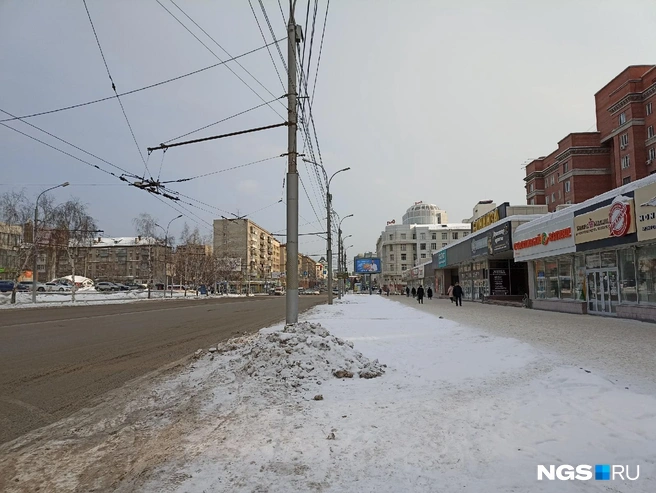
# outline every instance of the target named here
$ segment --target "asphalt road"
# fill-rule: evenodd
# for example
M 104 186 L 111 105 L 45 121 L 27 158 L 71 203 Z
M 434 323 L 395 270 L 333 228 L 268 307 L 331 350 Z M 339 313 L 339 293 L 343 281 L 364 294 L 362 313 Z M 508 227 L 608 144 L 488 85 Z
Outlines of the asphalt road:
M 285 297 L 253 297 L 195 300 L 168 300 L 109 305 L 5 310 L 0 311 L 0 443 L 5 443 L 30 431 L 58 420 L 88 405 L 108 391 L 119 387 L 128 381 L 183 358 L 200 348 L 206 348 L 244 332 L 250 332 L 283 321 L 285 317 Z M 301 296 L 298 309 L 302 311 L 326 301 L 326 296 Z

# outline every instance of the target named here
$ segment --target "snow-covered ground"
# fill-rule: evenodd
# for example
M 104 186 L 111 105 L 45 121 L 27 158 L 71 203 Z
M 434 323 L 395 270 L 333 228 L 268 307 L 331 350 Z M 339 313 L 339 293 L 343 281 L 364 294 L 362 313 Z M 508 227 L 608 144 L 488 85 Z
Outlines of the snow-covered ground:
M 127 303 L 149 299 L 147 290 L 137 290 L 113 292 L 98 292 L 93 287 L 78 289 L 75 295 L 76 301 L 72 302 L 72 296 L 70 292 L 52 292 L 38 293 L 36 306 L 32 301 L 32 296 L 30 292 L 17 292 L 16 297 L 16 304 L 10 304 L 11 293 L 0 293 L 0 309 L 44 307 L 53 306 L 81 306 L 101 304 L 108 304 Z M 173 291 L 173 299 L 194 299 L 207 297 L 203 295 L 196 295 L 195 291 L 189 289 L 186 294 L 182 291 Z M 152 290 L 150 299 L 171 299 L 171 291 Z M 230 295 L 215 295 L 219 297 L 239 297 L 244 295 L 228 294 Z
M 125 392 L 126 401 L 80 414 L 0 448 L 0 477 L 11 470 L 10 490 L 85 491 L 92 488 L 116 491 L 242 492 L 538 492 L 656 492 L 656 397 L 617 385 L 596 372 L 566 363 L 561 356 L 510 338 L 501 338 L 378 296 L 351 295 L 332 306 L 319 306 L 304 314 L 296 327 L 277 325 L 201 353 L 191 366 L 150 386 Z M 632 477 L 639 465 L 640 477 L 635 481 L 537 481 L 537 465 L 628 464 Z

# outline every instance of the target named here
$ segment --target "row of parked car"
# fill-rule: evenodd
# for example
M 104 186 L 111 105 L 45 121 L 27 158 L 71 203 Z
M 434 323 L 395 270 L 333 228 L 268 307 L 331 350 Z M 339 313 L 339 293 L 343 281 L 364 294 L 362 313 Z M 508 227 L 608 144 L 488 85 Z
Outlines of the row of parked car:
M 38 292 L 44 292 L 48 291 L 53 292 L 64 292 L 72 290 L 72 285 L 61 282 L 54 281 L 46 283 L 36 282 L 36 288 Z M 20 292 L 31 292 L 34 284 L 33 281 L 22 281 L 17 283 L 16 290 Z M 13 291 L 15 282 L 12 280 L 0 280 L 0 292 L 8 292 Z
M 144 285 L 136 283 L 123 284 L 121 283 L 115 283 L 106 281 L 96 282 L 94 287 L 98 291 L 123 291 L 138 290 L 142 290 L 146 288 Z

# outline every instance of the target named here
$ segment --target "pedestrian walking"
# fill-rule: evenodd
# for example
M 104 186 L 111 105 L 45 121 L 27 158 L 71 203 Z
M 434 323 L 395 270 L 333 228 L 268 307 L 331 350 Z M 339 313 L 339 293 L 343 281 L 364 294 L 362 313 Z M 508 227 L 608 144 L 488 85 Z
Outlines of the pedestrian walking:
M 411 293 L 414 299 L 416 296 L 416 290 L 414 286 L 413 286 L 411 290 Z
M 406 286 L 406 295 L 408 298 L 410 294 L 410 290 L 409 287 Z
M 423 304 L 424 290 L 424 288 L 420 285 L 417 290 L 417 299 L 419 304 Z
M 430 301 L 432 298 L 433 292 L 430 286 L 429 286 L 426 291 L 427 296 Z
M 454 287 L 451 283 L 447 291 L 447 295 L 448 295 L 452 304 L 454 301 L 453 293 Z
M 456 306 L 462 306 L 462 298 L 463 292 L 462 287 L 458 284 L 460 283 L 456 282 L 452 292 L 455 300 Z

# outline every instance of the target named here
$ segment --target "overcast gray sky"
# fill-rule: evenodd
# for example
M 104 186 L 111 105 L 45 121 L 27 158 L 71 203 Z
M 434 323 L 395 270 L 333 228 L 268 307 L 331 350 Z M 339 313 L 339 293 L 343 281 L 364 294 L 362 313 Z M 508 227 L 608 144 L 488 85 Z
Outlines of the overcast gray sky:
M 387 220 L 400 221 L 405 210 L 417 200 L 433 203 L 446 210 L 452 223 L 469 216 L 478 199 L 525 203 L 522 162 L 551 152 L 568 132 L 595 130 L 594 93 L 628 65 L 656 63 L 656 5 L 652 0 L 600 1 L 545 1 L 331 0 L 313 110 L 323 161 L 329 174 L 348 165 L 351 169 L 332 180 L 335 211 L 342 216 L 356 214 L 343 222 L 350 254 L 372 250 Z M 131 219 L 143 211 L 154 215 L 163 225 L 178 214 L 171 206 L 188 208 L 186 221 L 208 235 L 212 220 L 227 212 L 246 214 L 265 208 L 249 217 L 270 231 L 286 231 L 283 182 L 287 162 L 281 158 L 173 185 L 194 206 L 161 201 L 141 190 L 126 186 L 111 176 L 0 126 L 0 192 L 24 187 L 33 196 L 49 185 L 68 180 L 75 186 L 53 192 L 60 201 L 74 195 L 85 201 L 107 237 L 134 235 Z M 0 0 L 0 109 L 24 115 L 114 95 L 81 0 Z M 86 0 L 118 92 L 128 91 L 216 63 L 217 59 L 154 0 Z M 141 151 L 177 136 L 260 104 L 261 100 L 224 66 L 122 98 Z M 33 118 L 28 121 L 128 171 L 141 176 L 145 169 L 116 99 L 77 109 Z M 152 174 L 166 180 L 191 177 L 286 153 L 287 129 L 278 129 L 182 147 L 152 154 L 147 164 Z M 247 0 L 176 0 L 177 4 L 233 56 L 264 45 Z M 320 231 L 325 214 L 320 193 L 304 162 L 298 165 L 310 199 L 300 190 L 300 232 Z M 201 137 L 280 122 L 281 118 L 266 106 L 188 137 Z M 266 49 L 239 60 L 275 97 L 285 94 Z M 120 175 L 119 170 L 67 146 L 16 120 L 7 124 Z M 223 59 L 228 56 L 183 16 L 169 0 L 159 0 Z M 277 37 L 286 36 L 277 0 L 263 0 Z M 311 235 L 300 239 L 300 251 L 309 255 L 325 251 L 325 241 Z M 312 86 L 326 1 L 318 0 L 317 30 L 311 68 Z M 274 98 L 233 62 L 233 69 L 267 101 Z M 297 0 L 297 23 L 304 25 L 307 0 Z M 267 38 L 271 39 L 257 1 L 252 1 Z M 180 219 L 171 228 L 176 237 L 184 222 Z M 277 103 L 272 106 L 284 117 L 286 107 Z M 288 0 L 281 1 L 287 16 Z M 272 51 L 281 71 L 280 57 Z

